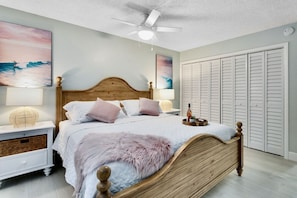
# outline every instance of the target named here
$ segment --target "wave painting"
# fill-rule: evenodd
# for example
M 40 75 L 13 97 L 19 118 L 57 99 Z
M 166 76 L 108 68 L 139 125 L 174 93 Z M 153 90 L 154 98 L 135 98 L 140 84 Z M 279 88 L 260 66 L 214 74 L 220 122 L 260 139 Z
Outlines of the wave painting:
M 52 35 L 50 31 L 43 30 L 24 26 L 0 21 L 0 86 L 29 87 L 43 87 L 52 86 L 52 52 L 51 48 L 52 42 Z
M 156 68 L 157 72 L 156 73 L 157 89 L 171 89 L 173 88 L 172 81 L 173 72 L 172 67 L 172 57 L 161 55 L 156 54 Z

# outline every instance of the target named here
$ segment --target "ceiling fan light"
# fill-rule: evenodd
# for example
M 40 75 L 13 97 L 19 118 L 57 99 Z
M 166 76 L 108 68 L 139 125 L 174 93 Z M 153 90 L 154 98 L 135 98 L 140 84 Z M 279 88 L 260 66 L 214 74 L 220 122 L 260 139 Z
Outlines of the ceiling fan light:
M 138 35 L 140 39 L 145 40 L 151 40 L 153 38 L 154 34 L 155 33 L 151 30 L 140 30 L 139 32 L 138 30 Z

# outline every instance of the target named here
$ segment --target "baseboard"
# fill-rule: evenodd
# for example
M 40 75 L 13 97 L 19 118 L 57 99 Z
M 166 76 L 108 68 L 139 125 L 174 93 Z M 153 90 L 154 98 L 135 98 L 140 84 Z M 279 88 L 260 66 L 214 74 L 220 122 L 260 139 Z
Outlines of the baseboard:
M 296 161 L 297 163 L 297 153 L 293 152 L 289 152 L 289 154 L 288 159 L 294 161 Z

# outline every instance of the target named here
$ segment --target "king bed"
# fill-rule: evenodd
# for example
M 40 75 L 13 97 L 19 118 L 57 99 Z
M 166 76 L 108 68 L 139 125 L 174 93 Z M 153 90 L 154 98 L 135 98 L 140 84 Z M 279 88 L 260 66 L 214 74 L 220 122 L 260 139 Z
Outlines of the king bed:
M 56 91 L 56 123 L 58 135 L 55 140 L 53 148 L 61 156 L 65 170 L 65 180 L 74 187 L 76 196 L 85 198 L 102 197 L 156 197 L 201 197 L 227 175 L 235 169 L 240 177 L 243 169 L 243 149 L 242 124 L 238 121 L 236 130 L 221 124 L 211 122 L 206 126 L 190 126 L 183 123 L 183 117 L 162 113 L 160 109 L 153 111 L 156 103 L 153 99 L 152 82 L 147 91 L 139 91 L 131 87 L 125 80 L 115 77 L 106 78 L 90 89 L 84 90 L 62 90 L 62 78 L 58 76 Z M 105 108 L 103 104 L 108 106 L 104 115 L 98 115 L 97 112 Z M 113 112 L 114 107 L 117 111 Z

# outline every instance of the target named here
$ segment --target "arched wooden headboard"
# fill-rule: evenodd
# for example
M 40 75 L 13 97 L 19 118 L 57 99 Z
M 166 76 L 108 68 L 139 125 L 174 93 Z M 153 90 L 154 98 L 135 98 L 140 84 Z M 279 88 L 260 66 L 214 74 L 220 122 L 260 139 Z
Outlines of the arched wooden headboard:
M 62 90 L 62 77 L 58 76 L 57 78 L 56 95 L 56 127 L 58 130 L 59 122 L 66 119 L 65 112 L 63 106 L 69 102 L 74 101 L 90 101 L 94 100 L 94 101 L 98 98 L 105 100 L 117 100 L 134 99 L 138 99 L 139 97 L 143 97 L 153 99 L 153 93 L 152 82 L 149 83 L 149 89 L 146 91 L 139 91 L 130 86 L 126 81 L 120 78 L 116 77 L 110 77 L 104 79 L 94 86 L 88 89 L 84 90 Z

